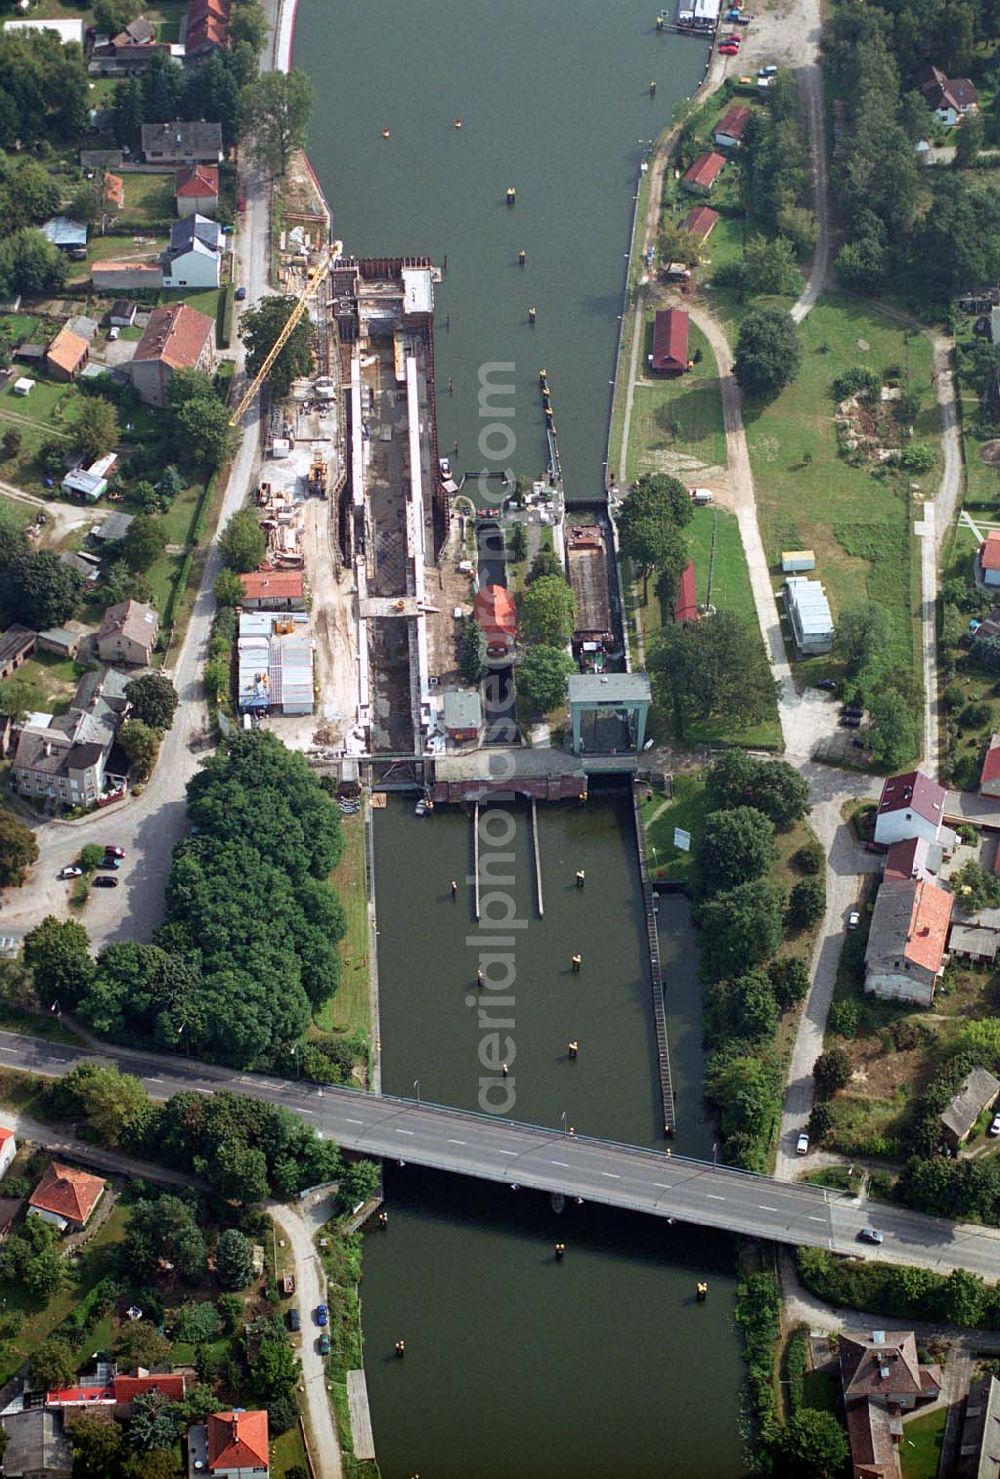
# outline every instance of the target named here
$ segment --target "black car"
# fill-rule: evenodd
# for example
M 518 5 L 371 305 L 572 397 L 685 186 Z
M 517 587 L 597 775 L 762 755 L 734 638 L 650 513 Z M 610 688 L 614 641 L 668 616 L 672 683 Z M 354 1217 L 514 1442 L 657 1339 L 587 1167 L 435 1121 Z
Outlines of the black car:
M 851 728 L 856 728 L 860 727 L 861 721 L 861 717 L 856 715 L 842 714 L 839 720 L 839 724 L 844 727 Z
M 842 711 L 845 715 L 861 718 L 864 714 L 864 710 L 863 706 L 855 704 L 847 704 L 843 706 Z
M 819 689 L 829 692 L 835 692 L 837 688 L 837 681 L 832 678 L 823 678 L 816 681 L 815 686 Z
M 119 881 L 117 878 L 109 875 L 101 874 L 94 878 L 93 883 L 93 887 L 98 888 L 117 888 Z
M 301 1315 L 297 1308 L 293 1307 L 288 1310 L 287 1318 L 289 1330 L 295 1333 L 301 1329 Z

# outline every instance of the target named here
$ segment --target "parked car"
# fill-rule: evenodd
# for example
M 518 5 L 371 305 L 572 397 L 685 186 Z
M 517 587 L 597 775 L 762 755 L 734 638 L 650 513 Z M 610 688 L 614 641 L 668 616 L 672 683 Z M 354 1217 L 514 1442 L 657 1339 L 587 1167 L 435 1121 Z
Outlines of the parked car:
M 301 1328 L 301 1315 L 297 1308 L 293 1307 L 288 1310 L 287 1319 L 289 1329 L 293 1332 L 298 1332 Z
M 245 286 L 241 286 L 236 289 L 234 295 L 235 301 L 245 301 L 247 297 L 247 290 Z
M 883 1233 L 879 1230 L 870 1226 L 865 1226 L 859 1232 L 856 1238 L 860 1241 L 878 1245 L 882 1244 L 883 1240 Z
M 82 875 L 83 869 L 76 865 L 69 865 L 60 870 L 58 877 L 61 880 L 67 880 L 76 878 Z
M 800 1132 L 797 1138 L 796 1145 L 796 1154 L 802 1156 L 808 1155 L 809 1147 L 809 1138 L 807 1132 Z
M 730 56 L 734 56 L 738 54 L 740 49 L 739 45 L 728 42 L 723 42 L 719 47 L 720 54 Z
M 843 727 L 856 729 L 860 727 L 861 719 L 858 715 L 842 714 L 839 720 L 839 724 Z
M 864 714 L 864 707 L 857 704 L 844 704 L 842 711 L 845 715 L 862 718 Z
M 325 1327 L 328 1323 L 329 1314 L 327 1304 L 321 1303 L 316 1307 L 315 1316 L 316 1324 L 321 1327 Z
M 122 847 L 115 845 L 105 844 L 104 849 L 105 856 L 113 856 L 122 859 L 126 857 L 126 850 Z
M 318 1351 L 324 1357 L 329 1355 L 331 1350 L 331 1340 L 328 1334 L 324 1333 L 319 1337 L 318 1344 Z
M 5 958 L 12 958 L 16 956 L 20 943 L 16 937 L 8 935 L 0 936 L 0 957 Z
M 118 871 L 122 865 L 121 859 L 115 856 L 110 856 L 106 855 L 98 866 L 103 870 Z
M 772 77 L 777 74 L 778 69 L 776 65 L 772 64 L 768 64 L 758 70 L 757 77 L 766 78 Z
M 118 886 L 119 880 L 114 877 L 102 874 L 94 878 L 93 885 L 96 888 L 114 888 Z
M 851 910 L 848 916 L 847 923 L 848 930 L 853 930 L 858 928 L 860 924 L 860 912 L 857 910 Z
M 992 1120 L 988 1130 L 988 1134 L 993 1137 L 1000 1136 L 1000 1114 L 996 1114 Z
M 836 679 L 831 678 L 823 678 L 816 681 L 815 686 L 819 689 L 829 692 L 836 692 L 838 684 Z

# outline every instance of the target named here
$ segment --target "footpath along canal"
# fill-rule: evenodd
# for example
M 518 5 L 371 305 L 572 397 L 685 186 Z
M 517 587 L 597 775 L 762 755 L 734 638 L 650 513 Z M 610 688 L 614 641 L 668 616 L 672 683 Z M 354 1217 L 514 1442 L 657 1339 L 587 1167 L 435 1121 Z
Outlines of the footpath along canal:
M 568 499 L 599 497 L 631 214 L 644 145 L 668 124 L 674 103 L 694 90 L 707 60 L 705 40 L 657 34 L 650 0 L 585 0 L 540 8 L 534 0 L 436 0 L 430 7 L 392 0 L 375 10 L 336 0 L 300 0 L 294 59 L 316 85 L 309 154 L 332 208 L 335 234 L 356 254 L 428 254 L 448 267 L 435 299 L 440 445 L 459 471 L 479 469 L 480 389 L 484 376 L 512 386 L 513 471 L 535 477 L 546 459 L 537 370 L 545 365 L 552 385 Z M 388 1166 L 389 1227 L 366 1236 L 362 1290 L 366 1365 L 378 1458 L 385 1479 L 570 1479 L 680 1475 L 734 1479 L 743 1472 L 738 1401 L 744 1372 L 734 1321 L 735 1244 L 723 1236 L 574 1204 L 557 1213 L 548 1197 Z M 470 820 L 457 811 L 416 819 L 412 801 L 395 798 L 375 816 L 383 1081 L 386 1091 L 479 1108 L 482 1077 L 497 1079 L 493 1026 L 510 1010 L 508 1077 L 517 1118 L 663 1146 L 638 874 L 627 798 L 538 811 L 544 917 L 539 918 L 528 809 L 512 806 L 513 884 L 503 886 L 516 907 L 513 1002 L 481 1020 L 476 977 L 480 953 L 465 879 L 471 868 Z M 711 1155 L 712 1133 L 701 1112 L 702 1047 L 695 944 L 684 899 L 661 901 L 661 937 L 681 1152 Z M 710 1280 L 709 1302 L 695 1303 L 698 1278 Z

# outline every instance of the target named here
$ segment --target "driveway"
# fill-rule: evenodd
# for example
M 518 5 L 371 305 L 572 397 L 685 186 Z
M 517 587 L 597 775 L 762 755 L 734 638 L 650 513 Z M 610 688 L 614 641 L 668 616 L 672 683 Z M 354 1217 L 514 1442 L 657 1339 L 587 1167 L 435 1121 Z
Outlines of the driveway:
M 269 1211 L 286 1239 L 293 1258 L 297 1300 L 302 1315 L 302 1337 L 299 1351 L 311 1458 L 315 1479 L 342 1479 L 343 1470 L 338 1438 L 326 1387 L 326 1363 L 318 1349 L 318 1330 L 313 1319 L 313 1312 L 318 1304 L 326 1301 L 326 1280 L 315 1245 L 315 1237 L 331 1213 L 331 1196 L 295 1206 L 271 1204 Z

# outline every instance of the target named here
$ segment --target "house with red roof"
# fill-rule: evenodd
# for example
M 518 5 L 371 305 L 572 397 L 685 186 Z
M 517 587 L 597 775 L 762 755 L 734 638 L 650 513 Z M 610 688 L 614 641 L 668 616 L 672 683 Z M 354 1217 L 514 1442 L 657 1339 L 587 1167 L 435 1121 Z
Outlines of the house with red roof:
M 696 194 L 708 194 L 713 188 L 726 163 L 725 156 L 715 150 L 704 152 L 695 159 L 680 181 L 681 188 Z
M 303 571 L 290 571 L 269 570 L 241 574 L 239 578 L 243 589 L 241 605 L 248 610 L 303 610 L 305 605 L 305 588 Z
M 681 223 L 680 229 L 696 237 L 702 245 L 709 239 L 720 218 L 719 213 L 706 205 L 698 205 L 691 210 Z
M 188 1432 L 189 1472 L 204 1472 L 222 1479 L 266 1479 L 269 1472 L 269 1440 L 267 1415 L 265 1411 L 237 1409 L 210 1415 L 205 1424 L 193 1425 Z
M 219 187 L 219 170 L 217 165 L 195 164 L 179 168 L 175 177 L 175 198 L 178 217 L 184 218 L 199 215 L 213 218 L 218 207 Z
M 952 895 L 932 882 L 920 879 L 884 881 L 876 896 L 865 957 L 865 992 L 885 1000 L 904 1001 L 923 1006 L 931 1006 L 937 982 L 946 964 L 946 949 L 953 904 Z
M 674 622 L 684 622 L 696 620 L 698 616 L 695 582 L 695 568 L 693 560 L 689 560 L 680 577 L 673 612 Z
M 939 844 L 928 842 L 926 838 L 914 837 L 891 844 L 886 854 L 883 876 L 884 881 L 918 879 L 933 880 L 940 868 L 944 853 Z
M 979 786 L 980 793 L 987 796 L 1000 797 L 1000 733 L 995 732 L 991 735 L 989 747 L 986 753 L 981 770 Z
M 488 656 L 493 657 L 504 657 L 512 654 L 516 633 L 516 610 L 514 598 L 506 587 L 491 584 L 483 587 L 475 596 L 472 616 L 484 634 Z
M 105 1182 L 101 1178 L 57 1162 L 51 1162 L 29 1200 L 28 1215 L 34 1215 L 58 1227 L 61 1232 L 81 1230 L 87 1223 L 105 1192 Z
M 651 370 L 658 374 L 675 375 L 685 373 L 689 367 L 688 349 L 689 333 L 689 318 L 687 310 L 676 308 L 657 310 L 654 321 L 653 348 L 649 361 Z
M 930 842 L 939 842 L 949 851 L 954 847 L 955 835 L 943 825 L 946 789 L 919 770 L 901 775 L 887 778 L 884 783 L 876 814 L 874 840 L 880 846 L 888 848 L 892 843 L 914 837 L 923 837 Z
M 982 584 L 990 588 L 1000 586 L 1000 530 L 990 530 L 979 548 L 978 557 L 979 576 Z
M 751 115 L 750 107 L 740 104 L 731 104 L 717 125 L 714 135 L 714 141 L 720 148 L 737 149 L 741 143 Z
M 167 389 L 174 372 L 179 369 L 194 369 L 210 375 L 215 365 L 215 320 L 183 303 L 174 303 L 169 306 L 153 309 L 129 366 L 130 381 L 143 401 L 158 406 L 167 405 Z
M 873 1330 L 870 1334 L 841 1334 L 838 1347 L 851 1457 L 851 1479 L 899 1479 L 901 1469 L 898 1450 L 904 1439 L 901 1415 L 938 1398 L 942 1384 L 942 1369 L 936 1364 L 920 1365 L 914 1332 Z
M 190 57 L 204 54 L 211 50 L 229 45 L 229 31 L 231 0 L 188 0 L 185 39 L 185 54 Z
M 3 1176 L 16 1156 L 17 1148 L 14 1132 L 4 1126 L 0 1126 L 0 1177 Z

